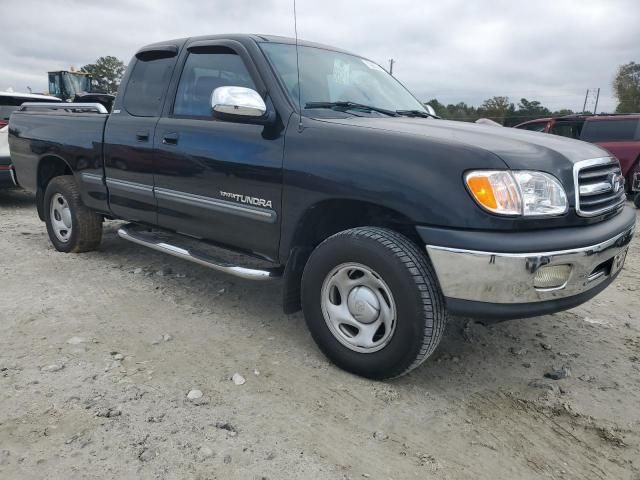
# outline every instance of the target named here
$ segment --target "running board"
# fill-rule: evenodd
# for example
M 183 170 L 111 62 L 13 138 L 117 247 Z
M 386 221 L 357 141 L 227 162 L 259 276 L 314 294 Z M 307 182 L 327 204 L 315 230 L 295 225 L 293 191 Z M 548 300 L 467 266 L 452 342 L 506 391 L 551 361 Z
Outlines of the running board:
M 282 267 L 262 268 L 261 269 L 245 267 L 231 264 L 225 261 L 194 249 L 168 243 L 164 239 L 157 236 L 151 231 L 146 231 L 142 230 L 136 224 L 128 224 L 119 228 L 117 233 L 121 238 L 179 258 L 193 262 L 213 269 L 222 272 L 246 279 L 255 280 L 267 280 L 282 277 Z

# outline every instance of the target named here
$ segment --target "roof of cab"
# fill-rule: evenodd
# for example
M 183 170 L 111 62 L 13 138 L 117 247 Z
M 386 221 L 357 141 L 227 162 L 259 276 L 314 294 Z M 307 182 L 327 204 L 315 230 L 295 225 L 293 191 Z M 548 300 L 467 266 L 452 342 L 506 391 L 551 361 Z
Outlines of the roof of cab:
M 154 47 L 175 45 L 180 46 L 195 41 L 218 40 L 234 40 L 243 43 L 249 42 L 262 43 L 279 43 L 293 45 L 297 44 L 295 38 L 279 36 L 259 34 L 220 34 L 216 35 L 210 35 L 190 37 L 161 41 L 146 45 L 139 50 L 138 53 Z M 299 39 L 297 40 L 298 45 L 303 46 L 320 48 L 353 55 L 352 53 L 335 47 Z

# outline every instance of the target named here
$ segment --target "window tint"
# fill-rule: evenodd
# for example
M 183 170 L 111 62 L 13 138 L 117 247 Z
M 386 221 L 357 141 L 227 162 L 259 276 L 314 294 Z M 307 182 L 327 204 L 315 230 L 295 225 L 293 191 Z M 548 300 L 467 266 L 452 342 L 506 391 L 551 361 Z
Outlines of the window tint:
M 580 132 L 582 127 L 582 123 L 568 122 L 557 122 L 552 126 L 550 133 L 557 135 L 566 137 L 574 139 L 580 138 Z
M 638 119 L 621 119 L 619 120 L 613 119 L 611 120 L 604 120 L 586 121 L 582 131 L 581 139 L 590 142 L 623 141 L 637 139 L 636 132 L 638 128 Z
M 123 102 L 124 109 L 132 115 L 137 116 L 149 117 L 158 116 L 161 111 L 163 94 L 168 84 L 172 71 L 175 60 L 175 57 L 167 57 L 158 59 L 138 59 L 133 69 L 131 76 L 127 85 Z
M 255 85 L 249 73 L 240 56 L 225 48 L 212 53 L 210 52 L 203 53 L 195 52 L 190 53 L 184 67 L 177 91 L 174 109 L 174 115 L 211 117 L 212 113 L 211 104 L 211 96 L 214 89 L 224 86 L 237 86 L 256 89 Z

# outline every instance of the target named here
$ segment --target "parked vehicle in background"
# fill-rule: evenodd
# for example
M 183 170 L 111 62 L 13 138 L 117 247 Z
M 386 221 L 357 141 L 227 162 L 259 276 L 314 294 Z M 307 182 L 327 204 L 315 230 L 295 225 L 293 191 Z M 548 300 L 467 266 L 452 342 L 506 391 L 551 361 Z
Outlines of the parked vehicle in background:
M 8 141 L 8 124 L 11 113 L 17 109 L 25 102 L 60 102 L 59 98 L 50 96 L 25 93 L 5 92 L 0 92 L 0 188 L 5 188 L 15 186 L 11 176 L 11 165 Z
M 64 103 L 26 106 L 12 115 L 9 136 L 18 182 L 36 193 L 37 209 L 55 248 L 65 253 L 95 250 L 100 243 L 104 217 L 128 220 L 117 232 L 123 239 L 246 279 L 265 280 L 283 275 L 285 313 L 303 309 L 308 328 L 321 350 L 341 368 L 371 378 L 396 377 L 414 369 L 434 352 L 444 332 L 448 314 L 503 319 L 541 315 L 575 307 L 603 291 L 621 271 L 635 226 L 635 211 L 626 205 L 619 162 L 600 147 L 583 142 L 503 128 L 437 119 L 394 78 L 375 62 L 331 47 L 279 37 L 246 35 L 221 35 L 168 41 L 144 47 L 135 55 L 123 79 L 111 114 L 102 105 Z M 260 267 L 246 260 L 231 264 L 213 255 L 212 243 L 265 261 Z
M 8 141 L 8 126 L 6 125 L 0 129 L 0 189 L 13 186 L 13 183 L 10 170 L 11 166 Z
M 616 157 L 620 161 L 622 172 L 626 180 L 626 190 L 628 194 L 638 196 L 640 192 L 640 114 L 617 114 L 615 115 L 573 115 L 555 118 L 543 118 L 525 122 L 515 126 L 514 128 L 553 134 L 594 143 L 604 148 Z

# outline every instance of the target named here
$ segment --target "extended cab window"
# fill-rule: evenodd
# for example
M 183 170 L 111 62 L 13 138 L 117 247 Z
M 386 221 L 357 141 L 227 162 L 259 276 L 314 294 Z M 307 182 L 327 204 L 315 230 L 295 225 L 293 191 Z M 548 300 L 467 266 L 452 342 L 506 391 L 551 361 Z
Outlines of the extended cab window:
M 586 121 L 582 131 L 581 140 L 592 142 L 623 141 L 633 140 L 638 138 L 638 119 L 613 119 L 609 120 L 600 120 Z
M 201 51 L 195 50 L 190 53 L 185 64 L 177 91 L 173 114 L 183 116 L 212 117 L 211 97 L 212 93 L 216 88 L 224 86 L 236 86 L 257 89 L 241 57 L 228 48 L 222 47 Z
M 165 56 L 161 58 L 154 57 L 150 58 L 143 57 L 138 58 L 134 67 L 127 85 L 123 102 L 124 109 L 133 116 L 152 117 L 157 116 L 161 113 L 163 94 L 169 82 L 175 61 L 175 56 Z

